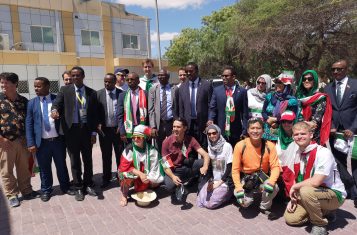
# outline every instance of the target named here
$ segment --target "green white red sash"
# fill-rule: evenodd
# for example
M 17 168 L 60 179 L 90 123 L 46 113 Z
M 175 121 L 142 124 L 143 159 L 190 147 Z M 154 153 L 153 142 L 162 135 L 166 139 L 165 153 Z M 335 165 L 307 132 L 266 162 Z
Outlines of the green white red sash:
M 230 127 L 231 122 L 233 122 L 235 118 L 235 107 L 234 103 L 233 94 L 232 90 L 230 90 L 226 89 L 226 94 L 227 98 L 225 111 L 226 115 L 225 130 L 225 134 L 227 137 L 231 136 L 231 132 Z

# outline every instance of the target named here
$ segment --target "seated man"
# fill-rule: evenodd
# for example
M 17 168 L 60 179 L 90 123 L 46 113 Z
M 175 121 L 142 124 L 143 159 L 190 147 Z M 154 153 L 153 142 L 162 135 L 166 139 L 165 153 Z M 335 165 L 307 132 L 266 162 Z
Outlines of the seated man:
M 251 118 L 248 122 L 248 133 L 249 137 L 237 143 L 234 149 L 233 155 L 232 172 L 232 176 L 235 187 L 234 193 L 241 207 L 248 207 L 254 202 L 254 193 L 262 192 L 262 197 L 260 205 L 260 211 L 264 214 L 268 215 L 268 219 L 272 220 L 276 218 L 275 214 L 270 211 L 273 199 L 279 191 L 279 189 L 276 183 L 280 173 L 279 162 L 274 144 L 272 142 L 263 140 L 262 137 L 264 130 L 264 125 L 262 120 L 258 118 Z M 241 179 L 241 173 L 243 177 Z
M 159 154 L 157 150 L 152 146 L 145 141 L 146 137 L 150 135 L 151 129 L 146 126 L 142 125 L 137 125 L 134 129 L 132 137 L 133 142 L 126 147 L 122 154 L 118 171 L 119 175 L 121 189 L 122 195 L 120 203 L 122 207 L 127 205 L 127 199 L 129 188 L 133 186 L 136 192 L 144 191 L 150 187 L 153 188 L 157 187 L 163 180 L 163 176 L 160 171 L 159 158 Z
M 163 159 L 170 160 L 169 162 L 173 164 L 163 164 L 166 175 L 165 176 L 164 181 L 166 189 L 170 192 L 174 192 L 175 187 L 187 182 L 191 179 L 200 175 L 198 174 L 206 175 L 208 168 L 209 162 L 209 158 L 208 154 L 199 144 L 194 137 L 189 136 L 185 134 L 187 130 L 188 125 L 186 120 L 182 118 L 176 118 L 173 123 L 173 129 L 172 134 L 164 140 L 162 147 L 162 153 Z M 197 159 L 197 153 L 201 155 L 204 159 Z
M 311 234 L 327 234 L 326 228 L 328 221 L 324 216 L 340 207 L 343 203 L 347 195 L 339 174 L 335 160 L 330 150 L 313 142 L 312 144 L 313 133 L 309 125 L 304 122 L 299 122 L 294 125 L 293 130 L 293 138 L 295 142 L 299 147 L 295 154 L 295 159 L 299 159 L 298 164 L 294 167 L 295 183 L 291 188 L 289 194 L 291 200 L 288 205 L 284 217 L 288 225 L 301 225 L 309 221 L 313 224 Z

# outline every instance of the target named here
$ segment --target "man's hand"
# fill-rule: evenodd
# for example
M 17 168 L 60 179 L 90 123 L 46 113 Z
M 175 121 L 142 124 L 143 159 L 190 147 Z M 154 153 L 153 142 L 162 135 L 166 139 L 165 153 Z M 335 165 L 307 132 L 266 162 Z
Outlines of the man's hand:
M 123 143 L 128 143 L 128 141 L 126 135 L 121 135 L 120 137 Z
M 34 154 L 38 151 L 37 150 L 36 146 L 30 146 L 32 147 L 28 147 L 28 151 L 32 154 Z
M 142 172 L 139 176 L 141 180 L 144 184 L 148 184 L 150 182 L 147 178 L 147 175 L 143 173 Z
M 208 120 L 206 124 L 206 126 L 210 126 L 210 125 L 214 124 L 212 120 Z
M 6 138 L 2 137 L 0 137 L 0 149 L 1 147 L 4 151 L 8 151 L 12 146 L 12 145 L 11 141 Z
M 273 126 L 271 125 L 277 121 L 277 118 L 275 117 L 268 117 L 267 122 L 270 126 Z
M 54 119 L 59 119 L 60 118 L 59 114 L 57 110 L 52 110 L 51 113 L 51 117 Z
M 96 135 L 91 135 L 91 143 L 93 146 L 96 142 Z
M 296 205 L 298 198 L 298 189 L 294 186 L 296 186 L 296 184 L 292 186 L 290 190 L 289 195 L 291 199 L 292 203 L 295 203 Z
M 156 128 L 152 128 L 151 131 L 151 136 L 152 138 L 156 138 L 158 135 L 158 130 Z
M 336 135 L 337 129 L 336 128 L 332 128 L 330 131 L 330 136 L 333 137 Z
M 99 123 L 97 128 L 98 132 L 102 131 L 102 125 L 100 124 Z
M 173 183 L 177 186 L 182 184 L 182 182 L 178 176 L 174 175 L 171 179 L 172 179 Z
M 353 132 L 352 131 L 347 129 L 348 130 L 345 130 L 343 131 L 345 139 L 348 139 L 353 137 Z
M 212 188 L 213 190 L 217 188 L 224 183 L 222 182 L 224 181 L 218 181 L 214 183 Z
M 290 213 L 296 212 L 295 211 L 297 207 L 297 204 L 291 201 L 290 200 L 287 206 L 287 211 Z
M 208 171 L 208 167 L 204 166 L 200 168 L 200 172 L 202 175 L 206 175 L 207 171 Z

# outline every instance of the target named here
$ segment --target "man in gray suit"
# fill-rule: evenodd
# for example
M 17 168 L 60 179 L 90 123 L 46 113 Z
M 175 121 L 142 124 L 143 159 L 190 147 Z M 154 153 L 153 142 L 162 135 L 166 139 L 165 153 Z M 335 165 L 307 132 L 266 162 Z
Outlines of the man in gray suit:
M 188 127 L 189 135 L 194 137 L 201 145 L 205 149 L 207 149 L 207 138 L 203 133 L 205 129 L 208 118 L 209 106 L 212 94 L 212 87 L 210 82 L 199 77 L 198 72 L 198 64 L 191 62 L 186 65 L 186 72 L 188 80 L 180 86 L 179 91 L 179 111 L 178 116 L 188 121 Z
M 118 126 L 119 119 L 118 104 L 118 98 L 120 93 L 123 91 L 115 87 L 116 79 L 115 75 L 111 73 L 107 73 L 104 78 L 104 86 L 106 87 L 98 91 L 97 90 L 98 108 L 98 129 L 100 146 L 102 153 L 103 176 L 101 188 L 106 188 L 109 184 L 112 177 L 112 155 L 113 147 L 115 152 L 116 164 L 116 172 L 120 162 L 120 157 L 123 149 L 123 145 L 121 141 Z
M 357 190 L 356 186 L 357 178 L 357 160 L 352 157 L 351 161 L 352 169 L 352 178 L 347 171 L 347 154 L 340 152 L 334 148 L 335 132 L 342 132 L 346 140 L 347 140 L 357 134 L 357 80 L 347 76 L 348 68 L 348 64 L 346 60 L 339 60 L 331 66 L 332 73 L 335 80 L 326 87 L 325 91 L 330 97 L 333 110 L 331 130 L 331 139 L 330 137 L 332 151 L 338 164 L 338 168 L 340 172 L 342 181 L 345 185 L 346 190 L 354 201 L 355 208 L 357 205 Z
M 173 119 L 175 116 L 175 101 L 175 93 L 176 87 L 169 84 L 169 80 L 170 76 L 166 69 L 160 69 L 158 76 L 159 84 L 153 86 L 150 90 L 148 96 L 148 107 L 150 127 L 152 128 L 152 137 L 156 138 L 155 144 L 159 151 L 161 152 L 162 143 L 164 139 L 172 134 L 172 129 Z

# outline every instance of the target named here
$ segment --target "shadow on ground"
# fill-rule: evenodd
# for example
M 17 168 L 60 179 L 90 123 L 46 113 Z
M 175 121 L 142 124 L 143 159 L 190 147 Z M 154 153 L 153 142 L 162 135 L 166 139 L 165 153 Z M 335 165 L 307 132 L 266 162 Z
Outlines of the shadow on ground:
M 7 205 L 8 201 L 5 197 L 1 188 L 0 186 L 0 234 L 4 235 L 8 235 L 11 234 L 10 220 L 9 217 L 9 210 Z

